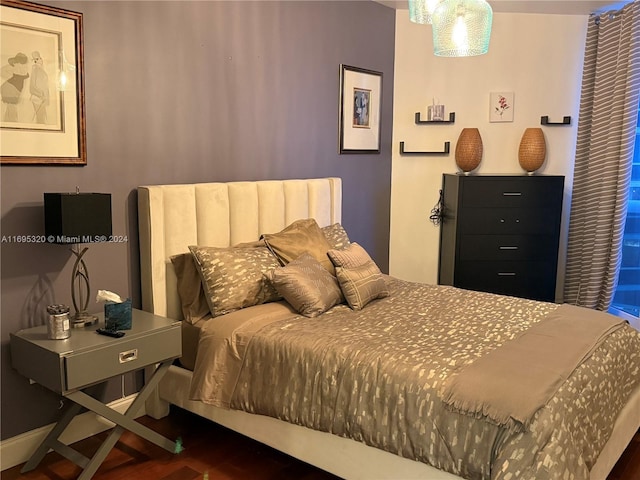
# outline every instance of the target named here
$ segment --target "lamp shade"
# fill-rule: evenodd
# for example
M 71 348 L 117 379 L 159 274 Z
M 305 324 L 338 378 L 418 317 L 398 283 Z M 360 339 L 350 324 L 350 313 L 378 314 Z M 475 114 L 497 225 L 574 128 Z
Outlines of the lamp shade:
M 486 0 L 443 0 L 436 8 L 433 13 L 433 36 L 434 52 L 435 56 L 454 57 L 461 57 L 481 55 L 488 52 L 492 23 L 493 12 L 491 7 Z
M 526 171 L 531 174 L 542 166 L 545 160 L 546 154 L 546 143 L 543 131 L 539 128 L 526 128 L 519 145 L 518 156 L 520 166 Z
M 45 235 L 49 243 L 66 244 L 89 243 L 105 241 L 112 235 L 111 194 L 99 193 L 44 193 Z
M 481 161 L 483 153 L 483 144 L 481 136 L 477 128 L 463 128 L 456 144 L 455 157 L 456 165 L 466 174 L 478 167 Z
M 410 21 L 420 24 L 432 24 L 432 14 L 436 7 L 443 0 L 408 0 L 409 16 Z

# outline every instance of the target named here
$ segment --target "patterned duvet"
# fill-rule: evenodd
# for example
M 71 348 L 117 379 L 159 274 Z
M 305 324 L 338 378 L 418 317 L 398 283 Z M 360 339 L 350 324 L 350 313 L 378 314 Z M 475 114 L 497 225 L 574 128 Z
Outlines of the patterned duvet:
M 445 406 L 442 395 L 446 380 L 474 361 L 520 335 L 560 307 L 554 304 L 445 287 L 406 282 L 388 277 L 391 296 L 374 302 L 356 313 L 343 304 L 316 318 L 277 314 L 251 328 L 229 328 L 230 338 L 207 349 L 207 334 L 201 337 L 191 398 L 272 417 L 363 442 L 367 444 L 470 479 L 589 479 L 589 471 L 609 436 L 618 413 L 640 381 L 640 333 L 626 325 L 610 334 L 585 362 L 578 366 L 542 409 L 537 411 L 526 431 L 514 432 L 479 418 L 455 412 Z M 225 370 L 225 355 L 238 370 L 230 374 Z M 227 398 L 218 398 L 213 390 L 227 392 Z

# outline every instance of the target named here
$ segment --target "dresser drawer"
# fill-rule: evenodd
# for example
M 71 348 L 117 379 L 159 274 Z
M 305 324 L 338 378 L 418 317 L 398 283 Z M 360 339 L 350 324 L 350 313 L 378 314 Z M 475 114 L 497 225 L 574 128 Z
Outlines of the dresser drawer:
M 460 234 L 470 233 L 481 234 L 524 234 L 557 235 L 560 223 L 560 216 L 557 208 L 543 207 L 539 208 L 481 208 L 465 209 L 460 212 L 459 225 Z
M 461 235 L 459 258 L 462 262 L 478 260 L 499 261 L 527 260 L 531 261 L 555 259 L 558 246 L 553 236 L 535 235 Z
M 85 387 L 90 385 L 124 373 L 136 370 L 167 359 L 180 357 L 181 353 L 181 332 L 179 326 L 161 331 L 156 331 L 147 335 L 133 337 L 128 340 L 126 336 L 119 340 L 108 343 L 101 347 L 69 354 L 65 358 L 66 387 L 67 391 Z
M 556 277 L 556 264 L 552 262 L 501 262 L 461 261 L 456 269 L 455 280 L 455 285 L 461 288 L 488 292 L 552 302 L 555 300 Z
M 467 208 L 496 207 L 501 208 L 531 208 L 548 206 L 557 208 L 557 205 L 562 203 L 563 189 L 563 177 L 529 177 L 513 178 L 487 177 L 465 182 L 462 191 L 462 207 Z

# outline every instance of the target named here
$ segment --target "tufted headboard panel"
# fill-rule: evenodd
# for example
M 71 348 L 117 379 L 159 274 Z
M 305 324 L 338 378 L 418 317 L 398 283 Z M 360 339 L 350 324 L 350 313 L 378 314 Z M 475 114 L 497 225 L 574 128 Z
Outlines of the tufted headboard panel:
M 139 230 L 142 294 L 142 309 L 156 314 L 177 319 L 183 318 L 177 291 L 176 277 L 170 257 L 175 254 L 187 252 L 190 245 L 224 247 L 259 239 L 261 234 L 277 232 L 297 219 L 306 218 L 315 218 L 321 227 L 341 221 L 342 192 L 340 178 L 329 178 L 294 180 L 267 180 L 263 181 L 142 186 L 138 189 Z

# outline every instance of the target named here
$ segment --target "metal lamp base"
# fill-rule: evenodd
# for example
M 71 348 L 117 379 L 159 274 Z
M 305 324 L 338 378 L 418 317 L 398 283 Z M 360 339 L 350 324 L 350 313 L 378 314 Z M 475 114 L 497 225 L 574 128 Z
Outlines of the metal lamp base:
M 77 250 L 72 247 L 71 251 L 77 257 L 72 271 L 71 286 L 72 302 L 76 313 L 70 318 L 72 328 L 84 328 L 96 324 L 99 319 L 94 315 L 88 314 L 86 310 L 88 306 L 90 293 L 89 275 L 83 257 L 89 247 L 84 247 L 81 251 Z M 80 302 L 76 301 L 79 296 Z
M 85 312 L 78 312 L 71 317 L 71 328 L 83 328 L 94 325 L 98 322 L 98 317 L 94 315 L 89 314 Z

